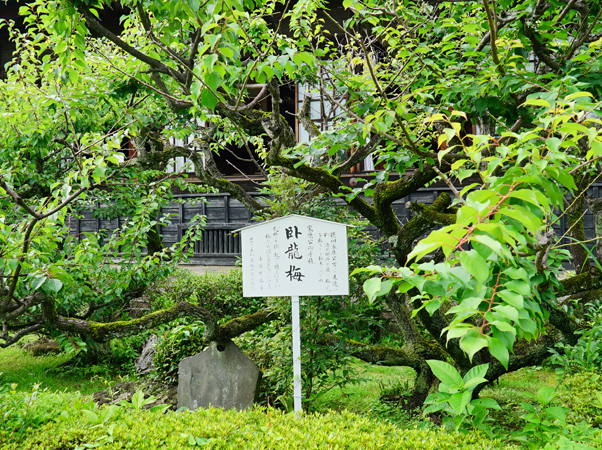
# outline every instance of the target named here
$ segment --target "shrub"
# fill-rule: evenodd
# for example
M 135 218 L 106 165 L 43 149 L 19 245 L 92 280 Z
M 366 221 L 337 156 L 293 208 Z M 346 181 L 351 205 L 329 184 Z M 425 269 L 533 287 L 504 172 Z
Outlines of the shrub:
M 596 373 L 588 372 L 582 372 L 569 375 L 565 378 L 563 385 L 564 389 L 559 397 L 570 410 L 568 421 L 575 423 L 580 422 L 584 420 L 593 426 L 602 427 L 602 376 Z
M 79 400 L 79 393 L 74 394 L 60 393 L 52 393 L 45 389 L 40 389 L 40 384 L 34 384 L 29 392 L 17 392 L 17 383 L 9 384 L 0 385 L 0 443 L 19 442 L 37 428 L 53 420 L 59 415 L 60 411 L 70 405 L 77 404 Z M 20 447 L 25 449 L 28 447 Z
M 239 316 L 254 313 L 261 309 L 266 307 L 266 303 L 265 299 L 261 297 L 251 298 L 244 298 L 242 287 L 242 272 L 239 268 L 215 274 L 208 273 L 204 275 L 197 275 L 198 283 L 193 295 L 193 302 L 194 302 L 212 312 L 223 321 Z
M 157 378 L 168 384 L 176 384 L 178 379 L 178 365 L 181 360 L 187 357 L 192 356 L 200 352 L 204 349 L 203 338 L 204 326 L 201 322 L 197 322 L 190 325 L 180 326 L 166 332 L 163 338 L 158 342 L 156 351 L 153 362 Z
M 258 329 L 248 332 L 233 341 L 255 362 L 263 373 L 259 403 L 282 407 L 287 410 L 291 409 L 292 391 L 292 380 L 293 376 L 292 367 L 291 327 L 274 322 L 265 325 Z
M 242 285 L 242 270 L 234 269 L 218 273 L 208 273 L 201 275 L 185 270 L 177 270 L 169 280 L 154 287 L 147 297 L 153 311 L 166 308 L 183 301 L 188 301 L 203 307 L 207 309 L 221 319 L 225 320 L 242 315 L 250 314 L 265 307 L 265 298 L 243 298 Z
M 597 300 L 592 303 L 586 304 L 584 317 L 581 320 L 587 328 L 576 332 L 576 334 L 582 334 L 577 343 L 573 346 L 561 343 L 557 344 L 555 348 L 549 350 L 552 354 L 549 361 L 551 365 L 557 367 L 559 372 L 576 372 L 583 371 L 587 372 L 600 371 L 602 367 L 602 301 Z
M 137 411 L 123 411 L 112 416 L 100 426 L 87 423 L 83 415 L 70 415 L 62 421 L 44 426 L 19 445 L 11 444 L 4 446 L 1 450 L 51 450 L 85 448 L 109 449 L 113 450 L 126 449 L 148 450 L 167 449 L 173 450 L 201 446 L 210 449 L 315 449 L 319 448 L 346 449 L 393 449 L 450 450 L 496 449 L 503 448 L 501 443 L 476 434 L 441 433 L 430 430 L 402 429 L 347 412 L 303 415 L 299 418 L 270 409 L 256 409 L 242 413 L 217 409 L 207 409 L 194 412 L 168 413 L 163 415 L 157 412 Z

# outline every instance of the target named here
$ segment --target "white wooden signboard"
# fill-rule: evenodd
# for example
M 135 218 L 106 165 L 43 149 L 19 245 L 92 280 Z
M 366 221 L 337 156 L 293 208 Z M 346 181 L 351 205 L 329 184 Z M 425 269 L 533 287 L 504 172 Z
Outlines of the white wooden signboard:
M 294 408 L 297 412 L 301 410 L 301 377 L 300 354 L 299 296 L 349 295 L 348 272 L 347 229 L 349 225 L 297 215 L 290 215 L 240 229 L 242 257 L 243 297 L 272 296 L 291 296 L 292 302 L 294 389 Z
M 298 215 L 290 215 L 285 217 L 246 227 L 241 230 L 243 285 L 243 295 L 247 297 L 268 296 L 283 296 L 348 295 L 349 291 L 348 280 L 347 225 Z

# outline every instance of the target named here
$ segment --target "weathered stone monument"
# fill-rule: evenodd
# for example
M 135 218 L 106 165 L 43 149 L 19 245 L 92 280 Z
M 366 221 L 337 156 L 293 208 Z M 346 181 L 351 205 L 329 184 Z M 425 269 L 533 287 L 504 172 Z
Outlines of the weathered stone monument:
M 199 354 L 183 359 L 179 364 L 178 403 L 178 409 L 184 407 L 194 411 L 198 408 L 217 407 L 225 409 L 236 409 L 240 411 L 250 408 L 257 399 L 262 375 L 256 364 L 249 358 L 232 342 L 224 343 L 214 343 Z

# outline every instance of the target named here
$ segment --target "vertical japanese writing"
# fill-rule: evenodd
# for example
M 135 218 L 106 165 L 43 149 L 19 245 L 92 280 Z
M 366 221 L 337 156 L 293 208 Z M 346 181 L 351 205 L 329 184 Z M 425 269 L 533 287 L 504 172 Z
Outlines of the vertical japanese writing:
M 331 256 L 332 276 L 332 287 L 335 291 L 338 289 L 337 268 L 337 240 L 335 231 L 330 233 L 330 239 L 332 258 Z
M 308 244 L 307 248 L 308 256 L 307 260 L 308 264 L 314 264 L 313 257 L 314 245 L 313 238 L 314 240 L 313 231 L 313 226 L 308 224 L 307 229 L 307 238 Z
M 265 284 L 264 283 L 264 257 L 259 255 L 258 260 L 258 275 L 257 273 L 258 279 L 258 283 L 261 285 Z
M 295 281 L 302 282 L 306 275 L 303 275 L 302 268 L 297 266 L 298 262 L 303 259 L 298 243 L 298 239 L 303 233 L 300 232 L 297 226 L 285 227 L 286 249 L 284 253 L 287 260 L 291 260 L 288 265 L 288 269 L 284 272 L 289 281 Z
M 317 245 L 318 247 L 318 260 L 319 269 L 318 271 L 319 275 L 318 282 L 323 284 L 324 280 L 323 276 L 324 274 L 324 248 L 323 244 L 322 233 L 319 232 L 318 235 Z
M 277 245 L 278 241 L 278 236 L 280 231 L 277 226 L 272 226 L 272 232 L 271 236 L 273 244 L 272 248 L 273 264 L 271 269 L 274 274 L 278 274 L 280 269 L 280 255 L 278 251 Z M 275 286 L 276 288 L 280 287 L 279 278 L 278 276 L 275 276 L 274 279 Z
M 271 272 L 272 262 L 272 234 L 270 233 L 265 234 L 266 255 L 265 264 L 267 285 L 268 289 L 272 288 L 272 277 L 270 273 Z
M 250 236 L 249 243 L 249 251 L 248 253 L 249 257 L 250 279 L 250 283 L 251 289 L 255 289 L 255 280 L 256 276 L 255 271 L 255 261 L 254 242 L 254 238 Z
M 332 275 L 331 270 L 331 246 L 330 233 L 323 233 L 324 251 L 324 279 L 325 287 L 326 291 L 332 291 L 331 280 Z

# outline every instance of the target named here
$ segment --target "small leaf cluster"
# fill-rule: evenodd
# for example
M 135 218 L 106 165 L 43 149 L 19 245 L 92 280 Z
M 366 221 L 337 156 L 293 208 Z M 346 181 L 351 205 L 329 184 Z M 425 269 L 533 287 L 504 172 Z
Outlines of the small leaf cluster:
M 439 392 L 429 395 L 424 404 L 429 406 L 424 410 L 424 414 L 440 411 L 449 414 L 444 419 L 443 424 L 452 427 L 457 431 L 480 430 L 486 432 L 489 436 L 493 436 L 493 430 L 487 422 L 488 409 L 502 409 L 494 399 L 486 398 L 472 399 L 474 389 L 479 385 L 488 381 L 484 377 L 487 372 L 489 365 L 485 364 L 473 367 L 462 377 L 455 368 L 446 362 L 434 360 L 427 360 L 433 373 L 441 382 L 438 388 Z
M 204 338 L 204 325 L 200 322 L 196 322 L 189 325 L 181 325 L 165 332 L 164 336 L 159 342 L 153 359 L 153 363 L 156 378 L 167 384 L 173 385 L 177 384 L 178 378 L 178 366 L 181 360 L 201 352 L 205 347 Z
M 513 433 L 510 438 L 525 443 L 530 450 L 534 450 L 542 448 L 550 448 L 594 450 L 595 448 L 586 444 L 575 442 L 573 439 L 583 436 L 574 436 L 572 431 L 578 431 L 576 427 L 567 427 L 566 418 L 567 409 L 559 406 L 550 406 L 557 395 L 557 389 L 554 387 L 547 386 L 539 389 L 536 395 L 527 394 L 538 402 L 537 406 L 524 402 L 520 405 L 528 412 L 520 417 L 527 422 L 523 429 Z
M 602 365 L 602 303 L 599 299 L 592 304 L 584 305 L 586 312 L 585 316 L 587 329 L 575 331 L 581 336 L 575 345 L 561 343 L 557 344 L 555 348 L 550 349 L 551 356 L 548 361 L 551 366 L 556 367 L 557 372 L 563 373 L 570 372 L 600 372 Z
M 5 384 L 0 386 L 0 443 L 4 440 L 9 442 L 14 441 L 19 441 L 29 430 L 29 428 L 36 425 L 36 419 L 32 413 L 32 409 L 38 397 L 39 384 L 33 385 L 31 394 L 26 396 L 21 396 L 16 393 L 17 383 Z

